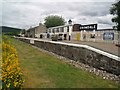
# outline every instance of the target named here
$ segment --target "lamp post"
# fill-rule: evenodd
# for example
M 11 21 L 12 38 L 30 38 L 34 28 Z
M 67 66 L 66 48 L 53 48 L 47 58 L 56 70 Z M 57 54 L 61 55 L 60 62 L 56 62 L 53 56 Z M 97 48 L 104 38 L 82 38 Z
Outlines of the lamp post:
M 72 24 L 72 20 L 70 18 L 68 21 L 68 24 Z
M 69 26 L 69 41 L 71 40 L 71 34 L 72 30 L 71 29 L 73 28 L 70 28 L 72 26 Z M 72 20 L 70 18 L 68 21 L 68 24 L 72 24 Z

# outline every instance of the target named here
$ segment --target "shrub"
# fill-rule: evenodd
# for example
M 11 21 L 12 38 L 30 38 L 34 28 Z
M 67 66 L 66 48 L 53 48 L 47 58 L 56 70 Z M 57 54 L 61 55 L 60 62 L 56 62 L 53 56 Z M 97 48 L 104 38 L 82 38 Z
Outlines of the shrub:
M 2 81 L 2 87 L 3 89 L 10 88 L 20 88 L 18 89 L 22 88 L 23 84 L 24 81 L 23 76 L 21 72 L 18 60 L 18 58 L 16 50 L 11 44 L 5 41 L 5 43 L 3 40 L 2 47 L 2 79 L 1 77 Z

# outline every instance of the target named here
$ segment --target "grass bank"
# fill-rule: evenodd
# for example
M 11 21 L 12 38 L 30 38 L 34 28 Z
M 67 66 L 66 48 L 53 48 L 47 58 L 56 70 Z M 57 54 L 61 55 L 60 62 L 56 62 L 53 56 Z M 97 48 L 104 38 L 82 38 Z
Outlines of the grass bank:
M 115 82 L 107 80 L 103 80 L 102 78 L 83 70 L 76 68 L 75 67 L 68 64 L 63 61 L 60 60 L 54 56 L 48 54 L 44 52 L 37 50 L 39 49 L 34 48 L 30 45 L 20 41 L 14 39 L 10 39 L 10 40 L 13 44 L 17 50 L 18 52 L 21 68 L 25 77 L 25 81 L 24 86 L 26 88 L 114 88 L 118 87 L 118 83 L 117 85 Z

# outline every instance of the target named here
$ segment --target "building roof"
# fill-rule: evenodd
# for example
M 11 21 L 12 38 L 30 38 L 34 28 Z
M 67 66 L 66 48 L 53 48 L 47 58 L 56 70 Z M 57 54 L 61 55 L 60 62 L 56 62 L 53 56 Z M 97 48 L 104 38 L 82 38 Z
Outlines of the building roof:
M 53 27 L 47 28 L 50 29 L 51 29 L 63 27 L 72 26 L 72 24 L 67 24 L 69 25 L 64 25 Z
M 107 28 L 109 29 L 97 29 L 97 31 L 112 31 L 117 29 L 111 29 Z

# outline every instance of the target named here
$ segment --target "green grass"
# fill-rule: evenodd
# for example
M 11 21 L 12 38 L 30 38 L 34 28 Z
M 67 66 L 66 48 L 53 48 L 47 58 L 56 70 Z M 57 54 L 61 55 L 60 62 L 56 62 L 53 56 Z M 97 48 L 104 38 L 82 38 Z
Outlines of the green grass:
M 44 52 L 39 51 L 38 49 L 34 48 L 30 45 L 20 41 L 14 39 L 10 39 L 13 45 L 14 45 L 18 52 L 20 65 L 24 75 L 25 80 L 24 87 L 25 88 L 113 88 L 118 87 L 118 84 L 112 81 L 107 80 L 103 80 L 102 78 L 83 70 L 76 68 L 75 67 L 68 64 L 63 61 L 60 60 L 54 56 L 48 54 Z

